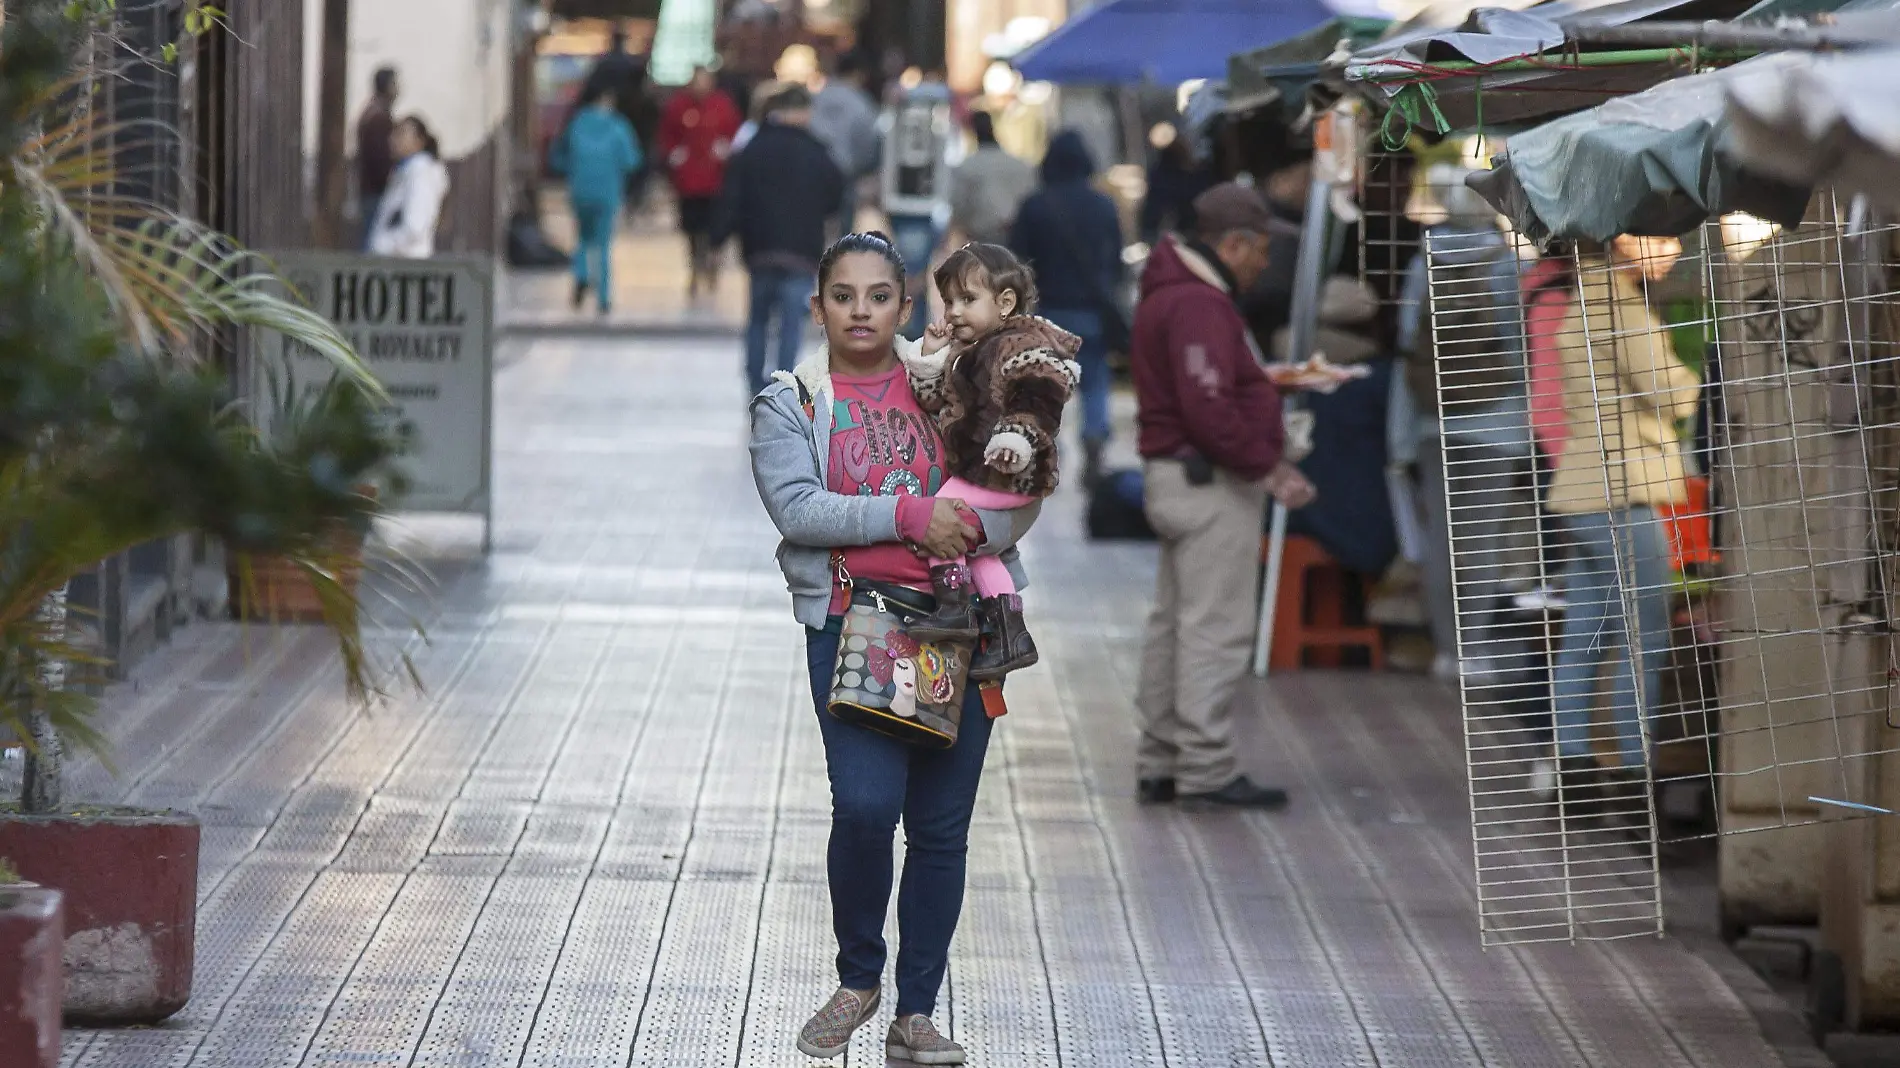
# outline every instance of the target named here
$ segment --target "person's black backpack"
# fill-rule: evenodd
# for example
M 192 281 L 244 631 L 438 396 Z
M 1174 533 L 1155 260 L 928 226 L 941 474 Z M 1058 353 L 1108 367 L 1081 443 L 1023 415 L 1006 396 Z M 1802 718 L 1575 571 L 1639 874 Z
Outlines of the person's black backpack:
M 1127 469 L 1107 472 L 1088 490 L 1088 503 L 1086 519 L 1088 536 L 1094 540 L 1156 540 L 1157 536 L 1145 516 L 1143 476 L 1139 470 Z

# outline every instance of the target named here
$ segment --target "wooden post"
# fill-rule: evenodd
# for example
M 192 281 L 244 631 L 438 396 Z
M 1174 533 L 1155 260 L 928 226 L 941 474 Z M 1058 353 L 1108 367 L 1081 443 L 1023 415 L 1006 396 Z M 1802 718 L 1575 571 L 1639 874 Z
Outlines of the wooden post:
M 316 242 L 320 247 L 343 248 L 352 243 L 345 240 L 344 208 L 349 170 L 348 145 L 347 87 L 349 47 L 349 0 L 323 0 L 318 152 L 318 188 L 315 233 Z

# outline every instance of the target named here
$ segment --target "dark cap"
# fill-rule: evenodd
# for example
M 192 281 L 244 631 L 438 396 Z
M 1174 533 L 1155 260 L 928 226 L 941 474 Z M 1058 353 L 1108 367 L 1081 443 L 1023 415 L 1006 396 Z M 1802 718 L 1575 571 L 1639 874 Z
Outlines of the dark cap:
M 1224 182 L 1209 189 L 1192 201 L 1198 228 L 1202 236 L 1213 237 L 1233 231 L 1246 231 L 1263 234 L 1270 232 L 1273 215 L 1265 199 L 1258 189 L 1233 182 Z

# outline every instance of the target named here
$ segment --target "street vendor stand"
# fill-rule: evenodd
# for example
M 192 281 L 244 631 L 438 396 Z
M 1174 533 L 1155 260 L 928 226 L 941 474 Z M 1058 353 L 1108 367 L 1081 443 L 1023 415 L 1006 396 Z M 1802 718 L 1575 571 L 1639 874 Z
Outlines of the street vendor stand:
M 1469 180 L 1522 235 L 1567 269 L 1585 357 L 1614 350 L 1624 326 L 1592 293 L 1611 270 L 1589 250 L 1620 235 L 1680 236 L 1700 309 L 1670 324 L 1679 348 L 1700 348 L 1710 414 L 1700 458 L 1709 466 L 1708 504 L 1698 511 L 1711 543 L 1673 548 L 1701 552 L 1704 566 L 1681 569 L 1671 642 L 1682 671 L 1655 721 L 1639 716 L 1645 761 L 1615 825 L 1635 834 L 1620 844 L 1602 834 L 1604 810 L 1563 795 L 1537 805 L 1522 771 L 1541 743 L 1463 686 L 1482 929 L 1487 943 L 1657 935 L 1662 929 L 1658 845 L 1675 836 L 1654 800 L 1671 778 L 1666 744 L 1700 748 L 1714 802 L 1725 929 L 1820 917 L 1833 1002 L 1820 1006 L 1821 1025 L 1890 1026 L 1900 1021 L 1899 945 L 1885 933 L 1900 925 L 1900 833 L 1888 816 L 1900 806 L 1900 666 L 1893 649 L 1900 480 L 1900 232 L 1893 218 L 1891 168 L 1900 157 L 1900 85 L 1870 52 L 1900 38 L 1893 10 L 1861 4 L 1801 23 L 1764 4 L 1740 22 L 1593 19 L 1572 14 L 1481 12 L 1461 25 L 1391 39 L 1340 64 L 1336 86 L 1384 110 L 1386 129 L 1438 135 L 1577 112 L 1510 136 L 1488 171 Z M 1600 420 L 1623 401 L 1594 387 Z M 1454 525 L 1453 568 L 1472 550 Z M 1433 307 L 1443 298 L 1440 264 L 1431 262 Z M 1825 831 L 1759 835 L 1814 823 Z M 1461 370 L 1439 363 L 1441 389 Z M 1639 628 L 1626 600 L 1624 632 Z

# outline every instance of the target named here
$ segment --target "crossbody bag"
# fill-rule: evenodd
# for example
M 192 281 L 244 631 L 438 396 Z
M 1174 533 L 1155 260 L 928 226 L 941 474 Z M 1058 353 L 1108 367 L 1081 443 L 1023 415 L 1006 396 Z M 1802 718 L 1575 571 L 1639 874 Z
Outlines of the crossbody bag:
M 950 748 L 956 744 L 973 648 L 969 643 L 921 643 L 910 637 L 909 628 L 936 609 L 936 598 L 930 594 L 889 583 L 850 578 L 839 554 L 834 554 L 834 566 L 846 592 L 846 605 L 827 710 L 833 717 L 924 748 Z

